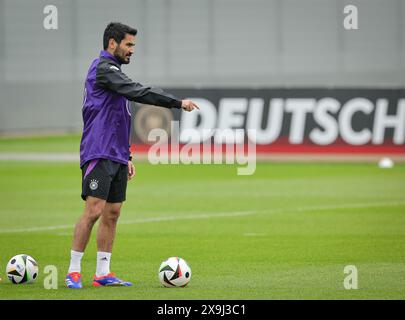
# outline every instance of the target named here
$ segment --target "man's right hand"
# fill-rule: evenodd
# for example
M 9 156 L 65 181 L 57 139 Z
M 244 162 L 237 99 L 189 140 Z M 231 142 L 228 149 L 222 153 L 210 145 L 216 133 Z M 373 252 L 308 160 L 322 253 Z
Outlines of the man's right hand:
M 199 108 L 193 101 L 189 100 L 182 100 L 182 104 L 181 108 L 184 110 L 189 112 L 195 109 L 199 109 Z

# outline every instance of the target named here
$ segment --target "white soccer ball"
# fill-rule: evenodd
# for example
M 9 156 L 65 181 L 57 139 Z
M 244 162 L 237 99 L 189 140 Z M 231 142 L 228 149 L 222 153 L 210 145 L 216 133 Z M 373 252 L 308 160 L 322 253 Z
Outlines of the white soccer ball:
M 378 164 L 379 167 L 384 169 L 388 168 L 392 168 L 394 167 L 394 163 L 393 160 L 387 157 L 385 157 L 381 159 Z
M 18 254 L 10 259 L 7 265 L 6 269 L 6 273 L 9 279 L 12 283 L 17 284 L 33 283 L 37 279 L 38 275 L 38 265 L 34 258 L 28 255 L 24 254 Z
M 185 287 L 189 282 L 191 278 L 191 269 L 185 260 L 181 258 L 177 257 L 171 257 L 161 263 L 158 274 L 160 282 L 166 287 Z

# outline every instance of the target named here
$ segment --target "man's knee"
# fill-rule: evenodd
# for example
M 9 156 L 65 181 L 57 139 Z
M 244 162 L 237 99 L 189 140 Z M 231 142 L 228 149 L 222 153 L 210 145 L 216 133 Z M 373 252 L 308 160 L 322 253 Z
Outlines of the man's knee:
M 106 201 L 104 200 L 92 197 L 88 197 L 86 201 L 86 205 L 85 214 L 88 219 L 91 223 L 95 223 L 102 214 L 105 207 Z
M 113 221 L 117 221 L 120 215 L 121 209 L 121 203 L 107 203 L 104 209 L 104 213 L 103 214 L 106 219 Z

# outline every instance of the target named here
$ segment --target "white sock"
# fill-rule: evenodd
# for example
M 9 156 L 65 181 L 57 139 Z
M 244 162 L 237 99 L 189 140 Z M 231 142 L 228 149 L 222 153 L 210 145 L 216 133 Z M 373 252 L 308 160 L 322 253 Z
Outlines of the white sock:
M 84 252 L 80 252 L 72 250 L 71 251 L 71 257 L 70 264 L 69 268 L 68 273 L 75 272 L 81 272 L 81 260 L 84 254 Z
M 110 265 L 111 253 L 107 252 L 97 252 L 97 262 L 96 275 L 97 277 L 104 276 L 105 276 L 110 273 Z

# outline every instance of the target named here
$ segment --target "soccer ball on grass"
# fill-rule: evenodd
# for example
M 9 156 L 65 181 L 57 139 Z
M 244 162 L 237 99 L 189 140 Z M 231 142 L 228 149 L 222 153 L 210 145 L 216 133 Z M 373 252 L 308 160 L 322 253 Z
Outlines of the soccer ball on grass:
M 185 260 L 181 258 L 177 257 L 171 257 L 161 263 L 158 274 L 160 282 L 166 287 L 185 287 L 189 282 L 191 278 L 191 269 Z
M 17 284 L 26 284 L 35 282 L 38 275 L 38 265 L 34 258 L 28 255 L 24 254 L 18 254 L 10 259 L 7 265 L 6 269 L 6 273 L 8 278 L 12 283 Z

